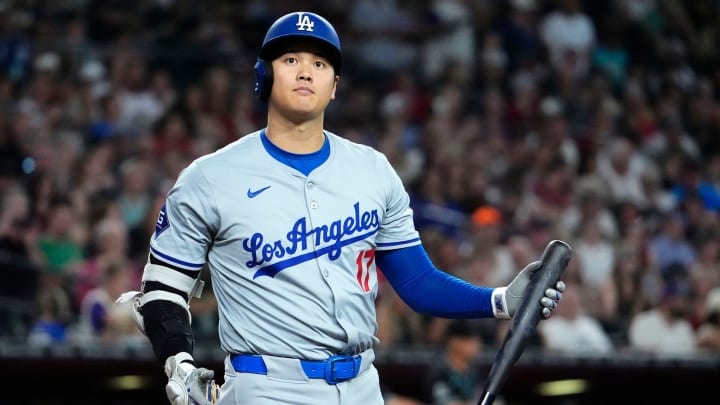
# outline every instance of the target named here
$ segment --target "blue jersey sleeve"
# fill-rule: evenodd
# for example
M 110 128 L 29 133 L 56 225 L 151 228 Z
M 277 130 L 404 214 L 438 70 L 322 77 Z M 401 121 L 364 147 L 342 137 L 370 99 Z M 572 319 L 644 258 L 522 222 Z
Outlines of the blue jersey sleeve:
M 406 304 L 417 312 L 444 318 L 493 318 L 491 303 L 492 288 L 476 286 L 440 270 L 434 266 L 422 245 L 417 245 L 389 251 L 376 251 L 376 258 L 378 267 L 394 289 Z

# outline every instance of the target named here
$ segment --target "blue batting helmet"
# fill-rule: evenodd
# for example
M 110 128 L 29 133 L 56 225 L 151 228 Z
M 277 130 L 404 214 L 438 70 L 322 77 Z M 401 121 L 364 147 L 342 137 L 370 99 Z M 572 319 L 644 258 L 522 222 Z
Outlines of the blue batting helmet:
M 285 51 L 289 45 L 298 40 L 312 40 L 321 46 L 321 51 L 333 66 L 336 72 L 340 72 L 342 60 L 340 40 L 333 26 L 323 17 L 311 12 L 293 12 L 279 18 L 271 25 L 266 34 L 255 67 L 256 82 L 254 92 L 260 100 L 265 101 L 269 99 L 273 78 L 271 61 Z

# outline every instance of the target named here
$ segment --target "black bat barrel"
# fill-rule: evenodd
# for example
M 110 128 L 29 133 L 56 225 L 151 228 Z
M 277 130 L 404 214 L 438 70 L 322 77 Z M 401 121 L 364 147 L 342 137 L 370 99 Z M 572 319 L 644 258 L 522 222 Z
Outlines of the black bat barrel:
M 541 267 L 532 274 L 520 305 L 513 318 L 511 325 L 497 354 L 486 381 L 485 387 L 478 405 L 489 405 L 493 403 L 497 395 L 508 376 L 510 371 L 521 355 L 524 349 L 526 341 L 531 337 L 540 318 L 542 309 L 540 301 L 548 288 L 554 287 L 567 266 L 571 256 L 571 247 L 566 243 L 559 240 L 553 240 L 546 247 L 541 258 Z

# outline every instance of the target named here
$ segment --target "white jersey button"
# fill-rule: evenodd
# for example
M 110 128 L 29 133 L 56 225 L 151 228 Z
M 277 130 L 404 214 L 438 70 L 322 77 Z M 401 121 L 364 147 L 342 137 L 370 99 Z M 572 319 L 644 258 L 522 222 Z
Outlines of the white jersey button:
M 329 271 L 327 269 L 323 269 L 322 272 L 322 273 L 324 277 L 328 277 L 329 275 Z
M 314 200 L 310 202 L 310 207 L 313 209 L 317 209 L 319 206 L 318 202 Z
M 308 188 L 311 189 L 314 187 L 314 183 L 312 182 L 308 182 L 307 185 Z

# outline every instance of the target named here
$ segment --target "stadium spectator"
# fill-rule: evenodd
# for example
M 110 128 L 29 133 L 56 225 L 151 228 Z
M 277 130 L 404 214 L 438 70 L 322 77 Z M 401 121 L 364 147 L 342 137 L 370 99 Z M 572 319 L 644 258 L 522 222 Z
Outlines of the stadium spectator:
M 571 304 L 559 306 L 553 317 L 538 325 L 538 332 L 541 338 L 543 347 L 549 350 L 569 354 L 592 355 L 605 355 L 611 353 L 614 347 L 610 337 L 597 319 L 589 315 L 585 311 L 583 299 L 581 296 L 582 286 L 570 284 L 564 294 L 563 299 Z
M 619 236 L 617 220 L 605 202 L 606 198 L 603 192 L 603 184 L 592 179 L 587 178 L 585 179 L 577 179 L 575 183 L 576 197 L 573 204 L 568 210 L 564 212 L 558 224 L 565 234 L 572 235 L 577 235 L 580 231 L 583 224 L 590 223 L 597 227 L 600 234 L 605 240 L 612 242 L 616 241 Z
M 680 117 L 675 114 L 662 120 L 659 124 L 658 130 L 647 139 L 642 147 L 645 154 L 653 160 L 660 162 L 667 158 L 671 154 L 679 154 L 684 159 L 688 161 L 697 161 L 701 156 L 700 148 L 696 141 L 685 129 Z
M 426 343 L 425 331 L 425 326 L 426 320 L 420 315 L 410 309 L 399 297 L 389 284 L 383 278 L 379 286 L 378 296 L 375 302 L 378 326 L 377 335 L 380 340 L 380 347 L 384 349 L 391 349 L 398 346 L 417 346 Z
M 435 83 L 441 80 L 447 80 L 448 73 L 451 69 L 456 72 L 455 77 L 459 77 L 462 82 L 466 83 L 470 81 L 475 61 L 476 26 L 472 9 L 464 0 L 432 0 L 428 6 L 429 22 L 432 26 L 432 34 L 427 34 L 425 41 L 421 49 L 422 76 L 431 83 Z
M 684 355 L 695 352 L 697 348 L 697 336 L 688 319 L 689 315 L 689 300 L 690 294 L 689 287 L 685 281 L 669 280 L 665 282 L 661 298 L 657 307 L 647 310 L 636 315 L 629 326 L 629 339 L 630 347 L 641 351 L 659 355 Z
M 141 158 L 131 158 L 123 161 L 119 169 L 120 181 L 120 189 L 116 198 L 121 217 L 130 232 L 142 224 L 143 219 L 149 214 L 148 212 L 152 205 L 152 194 L 153 178 L 147 174 L 152 172 L 152 165 L 147 159 Z
M 504 285 L 516 275 L 517 269 L 510 251 L 504 243 L 504 230 L 502 214 L 495 207 L 488 205 L 482 205 L 473 211 L 470 219 L 471 223 L 469 239 L 472 244 L 471 258 L 469 264 L 463 271 L 463 275 L 476 282 L 482 282 L 490 286 L 499 286 Z
M 703 349 L 720 350 L 720 288 L 716 287 L 708 293 L 704 305 L 706 313 L 706 316 L 699 328 L 697 332 L 697 337 L 698 347 Z
M 62 344 L 67 342 L 67 330 L 68 326 L 72 320 L 72 315 L 69 298 L 63 289 L 56 286 L 48 286 L 39 290 L 36 300 L 36 314 L 30 326 L 28 333 L 28 341 L 31 346 L 45 346 Z
M 575 78 L 581 78 L 585 76 L 589 69 L 593 50 L 596 44 L 595 24 L 582 10 L 582 0 L 561 0 L 558 8 L 545 15 L 540 24 L 540 36 L 548 50 L 551 66 L 558 71 L 569 71 Z
M 697 243 L 698 259 L 691 267 L 689 271 L 689 275 L 694 290 L 699 297 L 705 297 L 712 290 L 720 286 L 720 240 L 717 234 L 708 234 L 701 238 Z
M 579 234 L 574 243 L 574 254 L 579 262 L 579 268 L 584 286 L 594 289 L 598 289 L 611 280 L 613 270 L 615 266 L 615 257 L 614 246 L 606 239 L 602 235 L 597 222 L 589 221 L 581 225 Z
M 618 137 L 614 137 L 607 146 L 599 151 L 597 165 L 597 171 L 606 183 L 608 187 L 609 203 L 613 204 L 630 203 L 642 209 L 648 205 L 647 196 L 644 191 L 641 180 L 647 166 L 646 159 L 628 139 Z
M 618 91 L 624 85 L 631 58 L 628 51 L 623 45 L 623 27 L 617 16 L 615 20 L 608 18 L 606 25 L 599 30 L 599 38 L 598 43 L 591 55 L 591 62 L 592 66 L 598 69 L 608 78 L 613 89 Z
M 447 237 L 457 237 L 465 223 L 467 217 L 457 202 L 449 198 L 443 180 L 445 177 L 445 167 L 440 165 L 436 165 L 431 167 L 426 167 L 425 175 L 419 179 L 419 183 L 415 192 L 411 193 L 411 197 L 414 213 L 414 220 L 419 231 L 427 227 L 439 227 Z
M 572 205 L 572 194 L 568 191 L 574 179 L 574 174 L 570 165 L 559 156 L 549 156 L 549 162 L 539 163 L 534 173 L 529 176 L 529 184 L 525 192 L 521 209 L 525 211 L 525 216 L 544 220 L 556 224 L 564 214 Z M 545 153 L 552 154 L 543 150 L 540 154 Z
M 474 365 L 478 355 L 482 349 L 482 343 L 471 321 L 461 320 L 454 320 L 448 325 L 444 342 L 444 348 L 439 359 L 434 362 L 426 377 L 425 386 L 427 391 L 425 400 L 432 405 L 469 405 L 479 396 L 481 380 Z
M 672 191 L 678 201 L 682 201 L 691 195 L 696 194 L 701 198 L 706 209 L 714 211 L 720 210 L 720 190 L 717 186 L 706 181 L 702 172 L 703 169 L 698 161 L 687 159 L 681 169 L 680 176 L 677 183 L 672 185 Z
M 37 225 L 33 219 L 31 203 L 25 189 L 19 186 L 15 186 L 4 191 L 0 205 L 0 253 L 4 256 L 6 261 L 15 261 L 31 266 L 42 264 L 42 255 L 36 243 L 37 231 Z
M 628 331 L 630 324 L 637 314 L 648 309 L 655 307 L 662 283 L 660 275 L 647 266 L 647 261 L 643 259 L 643 251 L 629 244 L 618 246 L 615 251 L 616 257 L 611 282 L 602 286 L 595 294 L 598 298 L 597 307 L 601 311 L 596 311 L 595 315 L 608 333 L 616 347 L 627 347 L 629 343 Z
M 685 235 L 685 230 L 686 222 L 680 213 L 670 213 L 663 218 L 661 228 L 656 236 L 651 239 L 649 245 L 649 252 L 651 256 L 652 263 L 656 266 L 664 277 L 669 277 L 673 270 L 684 271 L 689 271 L 689 268 L 697 261 L 697 253 L 695 248 Z
M 75 275 L 74 290 L 74 304 L 79 308 L 89 292 L 94 289 L 102 286 L 102 280 L 107 276 L 103 273 L 109 268 L 114 267 L 127 268 L 130 287 L 139 287 L 142 270 L 136 263 L 128 257 L 128 233 L 127 224 L 119 217 L 108 216 L 98 221 L 93 232 L 93 243 L 91 247 L 92 253 L 83 261 Z
M 138 343 L 145 339 L 137 328 L 132 318 L 130 310 L 127 306 L 115 305 L 115 300 L 124 292 L 133 287 L 131 281 L 131 271 L 121 263 L 103 263 L 100 272 L 101 281 L 98 286 L 90 291 L 83 297 L 80 307 L 80 312 L 75 338 L 79 342 L 94 342 L 120 344 L 125 343 L 130 343 L 133 337 L 137 337 Z
M 33 219 L 28 195 L 22 187 L 16 185 L 5 190 L 0 198 L 0 253 L 1 273 L 6 275 L 5 281 L 0 284 L 0 297 L 9 299 L 16 304 L 0 308 L 0 336 L 13 336 L 25 334 L 28 321 L 35 315 L 26 310 L 35 302 L 38 289 L 40 267 L 43 262 L 41 253 L 37 246 L 37 231 L 38 225 Z
M 162 115 L 166 107 L 159 95 L 152 91 L 147 64 L 147 60 L 140 55 L 129 52 L 119 52 L 114 55 L 112 71 L 113 75 L 113 89 L 116 93 L 118 98 L 118 126 L 120 131 L 128 136 L 136 136 L 146 131 L 156 119 Z
M 50 209 L 47 227 L 37 235 L 37 246 L 40 252 L 44 265 L 49 273 L 58 277 L 64 277 L 75 271 L 82 261 L 85 232 L 78 220 L 74 209 L 68 200 L 60 198 L 53 203 Z
M 508 55 L 508 66 L 513 70 L 518 70 L 526 67 L 534 61 L 540 60 L 540 56 L 543 52 L 543 43 L 537 32 L 537 28 L 539 20 L 542 16 L 539 11 L 538 1 L 534 0 L 511 0 L 507 11 L 506 17 L 499 20 L 496 28 L 501 36 L 503 45 Z
M 353 78 L 362 83 L 374 83 L 379 89 L 383 89 L 386 83 L 384 79 L 394 72 L 403 71 L 412 71 L 419 57 L 419 48 L 413 45 L 413 38 L 418 36 L 422 28 L 419 18 L 407 4 L 394 0 L 361 0 L 352 3 L 348 10 L 348 27 L 357 37 L 352 45 L 358 65 Z

